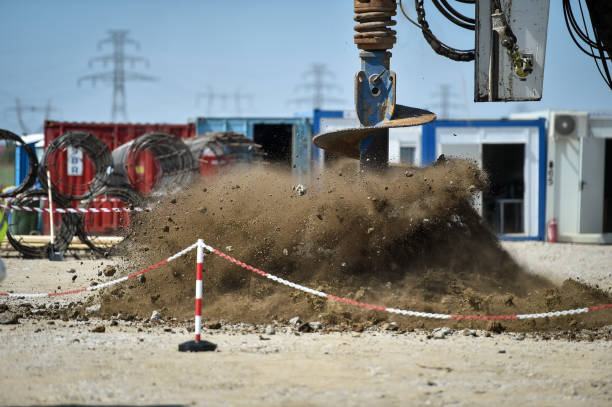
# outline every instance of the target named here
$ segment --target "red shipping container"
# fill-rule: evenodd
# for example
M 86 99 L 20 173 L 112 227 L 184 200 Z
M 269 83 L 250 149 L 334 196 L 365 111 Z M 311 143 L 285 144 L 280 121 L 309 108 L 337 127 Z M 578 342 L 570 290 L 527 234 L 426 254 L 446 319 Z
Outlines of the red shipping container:
M 70 131 L 84 131 L 96 136 L 105 142 L 111 151 L 123 144 L 135 139 L 148 132 L 157 131 L 172 134 L 182 139 L 190 138 L 196 135 L 194 123 L 182 124 L 126 123 L 101 123 L 45 121 L 44 130 L 44 142 L 45 148 L 58 137 Z M 84 155 L 81 175 L 69 175 L 67 154 L 64 150 L 52 159 L 55 165 L 49 168 L 52 182 L 56 183 L 60 180 L 60 190 L 64 192 L 83 193 L 85 187 L 95 177 L 93 163 Z M 102 214 L 92 214 L 88 218 L 88 231 L 92 231 L 108 233 L 112 230 L 117 230 L 124 226 L 120 216 L 110 216 Z M 135 169 L 146 179 L 142 186 L 138 187 L 139 192 L 146 193 L 149 189 L 146 185 L 157 178 L 158 169 L 154 159 L 146 154 L 141 165 Z M 80 202 L 74 202 L 72 206 L 77 207 Z M 124 206 L 119 203 L 119 207 Z
M 153 131 L 159 131 L 175 135 L 182 139 L 193 137 L 195 136 L 195 123 L 181 124 L 164 124 L 142 123 L 133 124 L 129 123 L 95 123 L 65 122 L 45 121 L 44 135 L 45 137 L 45 147 L 58 137 L 69 131 L 84 131 L 92 134 L 105 141 L 111 151 L 117 147 L 146 133 Z

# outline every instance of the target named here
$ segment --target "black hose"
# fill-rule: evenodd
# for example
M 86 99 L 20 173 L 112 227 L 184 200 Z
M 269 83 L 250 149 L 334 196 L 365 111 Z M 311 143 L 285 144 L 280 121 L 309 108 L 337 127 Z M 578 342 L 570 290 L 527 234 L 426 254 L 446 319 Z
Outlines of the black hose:
M 431 0 L 435 6 L 448 20 L 461 27 L 471 30 L 475 30 L 475 20 L 464 15 L 460 13 L 456 10 L 445 0 Z
M 112 156 L 106 143 L 99 138 L 89 133 L 81 131 L 71 131 L 55 139 L 47 148 L 43 156 L 39 171 L 39 179 L 42 189 L 47 191 L 47 170 L 58 177 L 51 185 L 53 193 L 59 199 L 69 201 L 86 199 L 95 194 L 107 184 L 112 168 Z M 57 156 L 69 147 L 80 149 L 91 161 L 95 168 L 95 176 L 84 184 L 76 184 L 70 180 L 64 180 L 60 175 L 65 173 L 65 169 L 61 167 Z
M 8 226 L 6 236 L 13 248 L 19 252 L 26 258 L 43 258 L 47 256 L 50 245 L 50 242 L 41 246 L 31 243 L 27 243 L 22 237 L 22 233 L 32 234 L 32 232 L 37 232 L 37 229 L 17 232 L 19 227 L 23 226 L 18 223 L 26 216 L 33 220 L 35 219 L 37 225 L 44 221 L 43 213 L 29 212 L 14 209 L 5 211 L 8 215 L 4 216 L 8 221 Z M 54 249 L 61 251 L 65 251 L 70 244 L 75 233 L 79 220 L 79 214 L 65 213 L 61 215 L 61 225 L 57 226 L 55 230 L 54 243 Z M 15 205 L 34 208 L 45 208 L 49 206 L 43 203 L 48 202 L 47 193 L 40 189 L 31 189 L 17 196 L 11 201 L 11 205 Z M 54 208 L 59 207 L 68 207 L 68 201 L 54 198 L 53 202 Z
M 475 60 L 475 49 L 463 50 L 451 47 L 440 41 L 432 32 L 426 19 L 426 13 L 424 7 L 424 0 L 415 0 L 415 7 L 418 18 L 418 23 L 422 31 L 423 36 L 434 51 L 435 52 L 452 60 L 465 62 Z
M 0 140 L 14 141 L 17 144 L 21 144 L 25 151 L 28 157 L 28 171 L 22 183 L 6 193 L 1 191 L 0 192 L 0 198 L 12 197 L 17 195 L 30 188 L 35 183 L 38 170 L 38 161 L 34 150 L 17 135 L 7 130 L 0 129 Z
M 583 24 L 586 34 L 580 27 L 575 17 L 569 0 L 562 0 L 563 12 L 566 25 L 569 33 L 573 41 L 580 50 L 588 56 L 592 57 L 598 70 L 608 87 L 612 88 L 612 75 L 608 66 L 611 60 L 609 44 L 612 42 L 612 31 L 610 30 L 607 16 L 612 15 L 612 6 L 603 2 L 596 2 L 587 3 L 591 20 L 592 29 L 595 39 L 590 38 L 588 29 L 581 1 L 578 1 Z M 583 41 L 589 48 L 590 50 L 584 48 L 579 39 Z M 600 38 L 600 33 L 604 34 L 605 39 Z M 602 65 L 600 68 L 599 61 Z
M 131 222 L 135 214 L 133 211 L 128 212 L 122 210 L 108 214 L 87 212 L 82 215 L 79 219 L 79 224 L 76 232 L 79 239 L 91 249 L 95 254 L 106 257 L 113 252 L 114 247 L 106 245 L 99 237 L 105 235 L 109 236 L 122 237 L 122 241 L 127 237 L 131 229 Z M 112 187 L 106 187 L 93 196 L 79 204 L 79 208 L 97 209 L 106 208 L 125 208 L 129 209 L 140 208 L 143 203 L 142 197 L 136 192 L 130 188 Z M 119 228 L 109 227 L 106 230 L 98 231 L 99 235 L 95 235 L 93 230 L 97 225 L 108 223 L 103 219 L 100 223 L 100 217 L 106 218 L 110 216 L 115 217 Z M 105 205 L 110 201 L 112 205 Z

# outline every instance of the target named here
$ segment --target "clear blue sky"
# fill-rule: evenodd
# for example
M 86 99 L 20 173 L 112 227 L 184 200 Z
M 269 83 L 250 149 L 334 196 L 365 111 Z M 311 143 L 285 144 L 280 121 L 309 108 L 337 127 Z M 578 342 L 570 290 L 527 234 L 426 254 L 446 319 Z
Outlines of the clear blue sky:
M 310 63 L 326 63 L 341 90 L 329 94 L 345 102 L 326 107 L 351 109 L 353 105 L 353 77 L 359 66 L 358 51 L 353 43 L 352 0 L 221 0 L 214 1 L 110 0 L 101 1 L 71 0 L 0 0 L 0 127 L 21 132 L 14 114 L 4 109 L 13 107 L 16 96 L 26 105 L 44 105 L 48 99 L 60 110 L 52 115 L 53 119 L 76 121 L 110 121 L 111 87 L 103 84 L 77 86 L 77 77 L 110 69 L 101 65 L 88 66 L 88 59 L 110 52 L 111 48 L 97 49 L 97 42 L 105 37 L 107 29 L 127 29 L 142 46 L 139 50 L 128 47 L 129 53 L 150 59 L 150 68 L 136 64 L 134 71 L 158 77 L 158 82 L 131 82 L 127 84 L 127 105 L 130 122 L 185 122 L 190 118 L 207 115 L 230 116 L 236 114 L 231 100 L 226 107 L 219 103 L 208 113 L 205 99 L 196 107 L 196 94 L 210 86 L 217 92 L 233 93 L 239 90 L 253 95 L 252 104 L 244 103 L 242 114 L 252 116 L 288 116 L 307 111 L 308 107 L 288 103 L 291 99 L 305 94 L 294 92 Z M 473 63 L 452 62 L 433 53 L 417 28 L 398 15 L 398 42 L 393 50 L 392 67 L 398 75 L 398 103 L 425 108 L 436 103 L 434 94 L 441 83 L 450 83 L 458 97 L 452 101 L 463 106 L 452 111 L 455 117 L 489 118 L 506 116 L 519 108 L 517 103 L 473 104 Z M 551 0 L 543 101 L 524 105 L 527 110 L 558 109 L 612 110 L 612 92 L 605 86 L 591 59 L 580 53 L 571 41 L 563 22 L 560 0 Z M 426 0 L 432 29 L 442 39 L 459 48 L 472 48 L 473 33 L 455 27 L 438 16 L 430 2 Z M 32 131 L 42 124 L 42 113 L 26 113 L 25 118 Z

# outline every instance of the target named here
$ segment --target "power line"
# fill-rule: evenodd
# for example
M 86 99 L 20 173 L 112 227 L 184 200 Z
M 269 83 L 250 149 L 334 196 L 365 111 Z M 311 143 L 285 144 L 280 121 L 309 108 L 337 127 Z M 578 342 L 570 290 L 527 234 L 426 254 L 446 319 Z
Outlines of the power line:
M 441 119 L 446 119 L 450 118 L 450 113 L 451 109 L 454 109 L 464 107 L 463 105 L 454 103 L 451 102 L 451 98 L 455 98 L 459 96 L 456 93 L 452 92 L 450 84 L 441 84 L 438 92 L 433 93 L 432 96 L 439 98 L 439 103 L 433 104 L 432 107 L 440 109 L 438 116 Z
M 209 85 L 206 92 L 198 92 L 196 95 L 196 104 L 195 102 L 196 107 L 199 107 L 201 98 L 202 99 L 207 99 L 207 107 L 206 109 L 207 115 L 211 115 L 212 110 L 215 100 L 219 95 L 213 91 L 211 87 Z
M 239 89 L 232 93 L 225 93 L 215 92 L 209 85 L 206 91 L 197 93 L 196 98 L 196 106 L 198 106 L 201 99 L 207 99 L 207 106 L 206 111 L 209 116 L 212 112 L 216 101 L 219 100 L 223 109 L 227 109 L 228 100 L 232 100 L 234 105 L 234 111 L 237 116 L 241 116 L 242 114 L 243 100 L 251 104 L 253 99 L 251 94 L 244 93 Z
M 245 100 L 249 103 L 252 103 L 252 95 L 243 93 L 240 89 L 237 89 L 232 95 L 234 102 L 237 117 L 242 115 L 242 101 Z
M 154 77 L 135 72 L 126 71 L 125 66 L 128 61 L 133 68 L 135 63 L 144 62 L 147 67 L 149 66 L 149 60 L 143 57 L 134 56 L 125 54 L 125 46 L 128 44 L 133 45 L 136 49 L 140 49 L 140 44 L 134 40 L 128 37 L 128 30 L 109 30 L 107 38 L 98 42 L 98 50 L 100 50 L 104 44 L 110 43 L 113 48 L 113 53 L 93 58 L 89 60 L 90 68 L 96 62 L 100 62 L 105 66 L 111 62 L 114 70 L 83 76 L 77 80 L 79 85 L 84 81 L 91 81 L 93 87 L 97 81 L 112 83 L 113 89 L 113 94 L 111 115 L 114 122 L 119 114 L 125 120 L 127 120 L 126 98 L 125 85 L 125 81 L 156 81 Z
M 15 107 L 5 109 L 5 112 L 16 112 L 17 120 L 22 131 L 22 134 L 29 134 L 31 133 L 28 126 L 26 124 L 26 120 L 24 117 L 24 113 L 44 113 L 44 120 L 48 120 L 51 112 L 60 110 L 52 106 L 51 99 L 47 101 L 46 105 L 42 106 L 30 105 L 26 105 L 22 104 L 19 98 L 15 98 Z M 43 131 L 43 125 L 38 127 L 38 131 Z
M 316 63 L 310 65 L 310 68 L 302 74 L 302 78 L 307 81 L 296 87 L 296 91 L 302 89 L 311 92 L 311 95 L 292 99 L 290 102 L 301 104 L 311 103 L 314 110 L 315 109 L 320 109 L 330 103 L 339 104 L 345 103 L 340 99 L 328 96 L 329 91 L 333 89 L 339 91 L 340 87 L 333 83 L 327 81 L 328 77 L 334 79 L 335 75 L 328 69 L 326 64 Z

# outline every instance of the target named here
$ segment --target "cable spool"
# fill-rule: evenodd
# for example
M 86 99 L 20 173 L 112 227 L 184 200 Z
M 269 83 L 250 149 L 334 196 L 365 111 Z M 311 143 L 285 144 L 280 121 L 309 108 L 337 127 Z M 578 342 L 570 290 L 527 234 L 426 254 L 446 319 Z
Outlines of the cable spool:
M 38 170 L 38 160 L 35 152 L 29 145 L 25 143 L 21 137 L 7 130 L 0 129 L 0 140 L 11 141 L 22 146 L 27 154 L 28 160 L 28 171 L 22 183 L 14 188 L 4 191 L 5 190 L 0 191 L 0 198 L 13 197 L 30 188 L 35 183 Z
M 243 166 L 250 166 L 257 162 L 260 162 L 265 155 L 261 145 L 257 144 L 247 137 L 242 134 L 234 132 L 209 132 L 202 135 L 183 140 L 191 151 L 195 162 L 199 164 L 200 175 L 205 177 L 218 175 L 223 172 L 224 167 L 231 168 Z
M 39 170 L 39 181 L 43 190 L 47 192 L 47 169 L 52 174 L 51 187 L 54 196 L 61 200 L 69 201 L 86 199 L 95 194 L 106 185 L 111 172 L 112 162 L 112 156 L 106 143 L 99 138 L 89 133 L 81 131 L 71 131 L 55 139 L 47 148 L 43 156 Z M 67 151 L 69 147 L 80 150 L 87 156 L 88 160 L 82 157 L 83 174 L 94 173 L 91 179 L 84 178 L 86 175 L 72 176 L 68 173 Z
M 82 215 L 79 219 L 79 224 L 76 230 L 77 235 L 81 241 L 85 244 L 95 253 L 101 256 L 106 256 L 112 251 L 113 247 L 109 247 L 104 240 L 103 236 L 107 235 L 118 236 L 124 239 L 126 238 L 130 230 L 133 213 L 124 211 L 113 212 L 107 213 L 98 213 L 88 212 Z M 95 195 L 80 203 L 79 208 L 112 209 L 118 208 L 120 209 L 127 208 L 132 209 L 142 206 L 143 200 L 139 194 L 130 188 L 112 187 L 106 187 Z
M 46 225 L 49 223 L 44 218 L 50 214 L 12 210 L 6 210 L 5 217 L 8 221 L 8 227 L 6 236 L 13 248 L 19 252 L 26 258 L 43 258 L 47 257 L 50 243 L 42 244 L 34 242 L 28 242 L 25 236 L 34 234 L 39 234 L 37 229 L 39 225 Z M 61 224 L 56 230 L 53 246 L 55 250 L 64 251 L 67 249 L 71 242 L 79 222 L 79 214 L 74 214 L 67 213 L 63 214 L 54 214 L 53 217 L 61 219 Z M 32 189 L 16 196 L 11 202 L 13 205 L 37 208 L 48 208 L 47 193 L 40 189 Z M 54 207 L 68 207 L 68 201 L 54 197 Z
M 181 139 L 172 134 L 160 132 L 151 132 L 143 135 L 134 140 L 123 145 L 114 150 L 112 154 L 114 165 L 114 171 L 125 174 L 127 180 L 132 187 L 141 194 L 146 194 L 166 188 L 174 188 L 181 187 L 189 183 L 192 179 L 195 168 L 194 160 L 190 150 Z
M 358 48 L 367 51 L 383 51 L 393 48 L 396 41 L 396 36 L 397 32 L 388 27 L 396 25 L 396 21 L 391 18 L 396 15 L 396 0 L 354 0 L 354 9 L 355 15 L 354 19 L 358 24 L 353 28 L 358 32 L 354 36 L 354 41 Z

